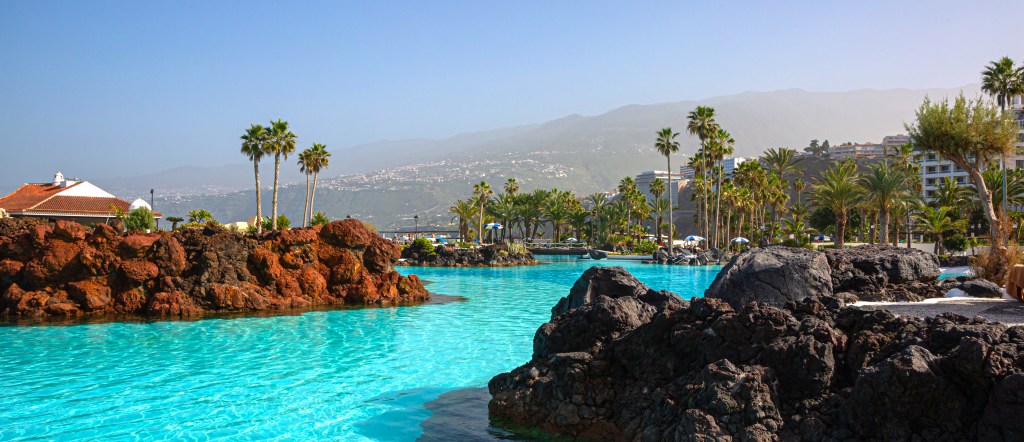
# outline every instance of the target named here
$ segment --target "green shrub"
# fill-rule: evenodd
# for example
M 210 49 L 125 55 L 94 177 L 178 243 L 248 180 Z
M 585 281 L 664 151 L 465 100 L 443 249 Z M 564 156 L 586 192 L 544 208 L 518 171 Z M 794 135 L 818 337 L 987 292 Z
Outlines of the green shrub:
M 324 225 L 330 223 L 330 219 L 321 211 L 316 211 L 311 220 L 311 226 Z
M 282 214 L 277 217 L 277 226 L 278 230 L 287 230 L 290 226 L 290 220 L 284 215 Z M 272 230 L 272 218 L 268 216 L 264 218 L 263 223 L 263 230 L 267 231 Z
M 509 256 L 509 252 L 505 250 L 499 250 L 498 253 L 499 256 L 505 258 Z
M 524 243 L 520 242 L 513 241 L 508 244 L 508 250 L 509 254 L 514 255 L 525 255 L 528 251 Z
M 632 249 L 634 253 L 645 254 L 652 254 L 658 249 L 658 245 L 652 241 L 648 241 L 644 240 L 634 244 Z
M 789 247 L 800 247 L 800 246 L 799 242 L 795 239 L 791 238 L 786 238 L 782 241 L 782 245 Z
M 942 243 L 943 247 L 947 250 L 953 252 L 962 252 L 966 250 L 970 246 L 970 242 L 967 238 L 963 236 L 958 234 L 945 238 Z
M 411 246 L 414 251 L 431 255 L 436 253 L 433 243 L 429 239 L 422 237 L 417 237 L 413 242 Z
M 124 216 L 123 220 L 125 227 L 128 231 L 148 231 L 155 230 L 156 226 L 155 218 L 152 211 L 144 207 L 139 207 Z

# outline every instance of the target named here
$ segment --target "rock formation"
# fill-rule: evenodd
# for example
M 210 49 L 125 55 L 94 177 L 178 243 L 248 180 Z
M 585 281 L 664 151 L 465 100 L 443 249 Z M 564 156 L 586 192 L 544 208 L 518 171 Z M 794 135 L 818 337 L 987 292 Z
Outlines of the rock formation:
M 529 265 L 537 264 L 535 257 L 528 251 L 523 251 L 519 253 L 512 253 L 506 245 L 501 244 L 489 245 L 478 248 L 466 249 L 443 245 L 436 246 L 431 250 L 423 250 L 413 244 L 402 250 L 401 257 L 406 260 L 405 264 L 412 265 L 446 267 L 495 267 Z
M 695 299 L 689 303 L 670 293 L 652 291 L 620 268 L 603 268 L 586 272 L 535 335 L 533 357 L 527 364 L 491 379 L 489 413 L 496 420 L 539 428 L 547 432 L 593 440 L 760 440 L 1020 440 L 1024 435 L 1024 394 L 1024 329 L 949 314 L 927 319 L 898 317 L 883 311 L 867 311 L 845 306 L 842 300 L 827 296 L 810 296 L 778 306 L 755 301 L 736 308 L 720 299 Z
M 90 229 L 71 222 L 59 221 L 54 224 L 14 225 L 3 219 L 0 226 L 0 315 L 21 318 L 96 316 L 128 314 L 191 318 L 212 312 L 248 312 L 345 304 L 382 305 L 425 301 L 429 296 L 416 276 L 402 277 L 391 267 L 399 255 L 398 247 L 370 232 L 357 220 L 337 221 L 321 227 L 276 231 L 257 238 L 212 226 L 201 229 L 181 229 L 174 232 L 122 234 L 103 224 Z
M 926 298 L 943 296 L 946 291 L 937 283 L 940 272 L 937 257 L 933 254 L 913 249 L 866 245 L 839 250 L 815 251 L 806 249 L 777 246 L 752 249 L 736 256 L 719 274 L 705 293 L 705 297 L 723 299 L 738 309 L 747 302 L 758 301 L 776 306 L 814 296 L 835 296 L 850 302 L 861 301 L 919 301 Z

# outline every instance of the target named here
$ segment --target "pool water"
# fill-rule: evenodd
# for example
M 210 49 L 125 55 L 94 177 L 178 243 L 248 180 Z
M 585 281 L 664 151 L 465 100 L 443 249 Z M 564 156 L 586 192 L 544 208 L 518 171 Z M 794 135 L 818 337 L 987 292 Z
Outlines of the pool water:
M 423 435 L 421 424 L 432 415 L 426 404 L 451 391 L 484 386 L 493 376 L 526 362 L 531 357 L 533 332 L 550 317 L 550 309 L 584 271 L 592 265 L 623 265 L 652 288 L 669 290 L 689 298 L 703 293 L 721 268 L 645 265 L 637 262 L 546 259 L 544 265 L 509 268 L 399 268 L 400 273 L 421 275 L 431 292 L 465 297 L 467 301 L 410 307 L 353 309 L 310 312 L 301 315 L 189 321 L 127 322 L 65 326 L 0 326 L 0 440 L 192 439 L 351 440 L 414 440 Z

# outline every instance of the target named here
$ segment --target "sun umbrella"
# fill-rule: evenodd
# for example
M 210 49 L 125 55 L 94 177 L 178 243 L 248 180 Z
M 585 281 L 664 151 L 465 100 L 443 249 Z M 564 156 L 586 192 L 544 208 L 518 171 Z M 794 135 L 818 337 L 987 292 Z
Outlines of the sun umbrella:
M 578 240 L 576 238 L 572 237 L 565 239 L 565 242 L 577 242 Z
M 699 236 L 694 235 L 690 235 L 683 239 L 686 241 L 704 241 L 707 239 L 706 238 Z
M 832 239 L 828 236 L 824 235 L 819 235 L 814 238 L 814 239 L 820 241 L 829 241 Z
M 501 224 L 497 223 L 489 223 L 484 226 L 485 229 L 494 229 L 492 230 L 502 229 L 503 227 Z
M 736 237 L 731 240 L 732 243 L 741 243 L 739 244 L 747 243 L 750 241 L 749 240 L 743 237 Z

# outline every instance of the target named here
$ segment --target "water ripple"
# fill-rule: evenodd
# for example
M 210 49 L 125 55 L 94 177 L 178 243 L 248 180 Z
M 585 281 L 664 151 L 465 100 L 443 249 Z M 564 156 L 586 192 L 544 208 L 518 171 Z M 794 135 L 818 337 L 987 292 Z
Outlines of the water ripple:
M 413 440 L 425 434 L 419 425 L 432 415 L 425 405 L 448 392 L 468 387 L 482 388 L 493 375 L 509 370 L 530 359 L 534 331 L 550 317 L 550 308 L 592 262 L 562 261 L 533 267 L 487 269 L 401 268 L 402 273 L 416 273 L 433 282 L 431 291 L 465 297 L 468 301 L 408 307 L 319 311 L 301 315 L 171 322 L 133 322 L 52 326 L 0 326 L 0 430 L 0 440 L 138 440 L 169 439 L 181 440 L 256 439 Z M 717 273 L 718 268 L 662 267 L 625 263 L 643 281 L 657 289 L 666 289 L 688 296 L 703 292 Z M 485 413 L 486 398 L 472 400 L 473 413 Z M 505 434 L 491 428 L 480 439 Z

